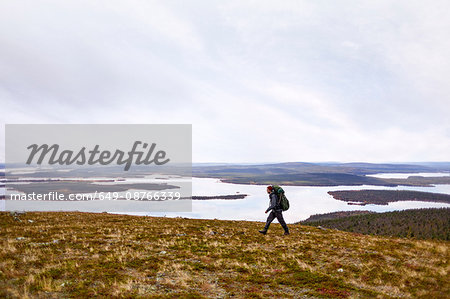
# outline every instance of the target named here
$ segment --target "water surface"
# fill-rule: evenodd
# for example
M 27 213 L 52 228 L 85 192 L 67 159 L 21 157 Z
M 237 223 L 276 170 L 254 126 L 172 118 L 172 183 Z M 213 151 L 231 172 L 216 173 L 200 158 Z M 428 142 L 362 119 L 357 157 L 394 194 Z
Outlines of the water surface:
M 290 209 L 283 214 L 286 222 L 291 223 L 306 219 L 311 215 L 338 211 L 365 210 L 380 212 L 409 209 L 450 207 L 450 204 L 440 203 L 410 201 L 396 202 L 385 205 L 375 205 L 371 204 L 364 206 L 347 205 L 347 202 L 335 200 L 327 191 L 372 189 L 383 190 L 409 190 L 450 194 L 450 185 L 437 185 L 433 187 L 411 187 L 407 186 L 391 187 L 362 185 L 364 186 L 357 186 L 317 187 L 291 186 L 283 187 L 290 202 Z M 236 200 L 218 200 L 192 201 L 192 213 L 149 213 L 145 215 L 166 216 L 172 217 L 177 216 L 206 219 L 243 220 L 265 221 L 268 215 L 263 213 L 267 208 L 269 203 L 266 186 L 258 185 L 245 185 L 224 183 L 217 179 L 209 178 L 193 178 L 193 195 L 221 195 L 241 193 L 248 194 L 247 198 Z
M 179 216 L 191 218 L 208 219 L 237 220 L 264 221 L 268 217 L 264 212 L 267 208 L 269 203 L 266 186 L 223 183 L 219 179 L 209 178 L 192 178 L 192 195 L 206 196 L 239 194 L 248 194 L 247 198 L 235 200 L 198 200 L 192 201 L 192 212 L 141 212 L 137 213 L 125 212 L 126 214 L 175 217 Z M 318 187 L 298 186 L 289 186 L 283 187 L 290 202 L 290 209 L 284 213 L 285 220 L 289 223 L 303 220 L 314 214 L 319 214 L 339 211 L 366 210 L 377 212 L 382 212 L 408 209 L 450 207 L 450 204 L 440 203 L 410 201 L 396 202 L 385 205 L 376 205 L 370 204 L 365 206 L 349 205 L 346 202 L 335 200 L 327 191 L 372 189 L 383 190 L 409 190 L 450 194 L 450 185 L 437 185 L 433 187 L 412 187 L 406 186 L 392 187 L 363 185 L 359 186 Z M 165 182 L 176 185 L 186 183 L 190 179 L 182 178 L 171 178 L 164 180 L 159 176 L 150 176 L 142 178 L 128 178 L 124 181 L 113 183 L 115 184 Z M 87 210 L 96 203 L 83 203 Z M 64 202 L 60 204 L 62 211 L 69 203 Z M 4 210 L 4 201 L 0 201 L 0 210 Z M 405 175 L 419 175 L 417 174 L 401 174 Z M 5 191 L 0 189 L 0 194 Z M 104 182 L 103 184 L 113 184 Z

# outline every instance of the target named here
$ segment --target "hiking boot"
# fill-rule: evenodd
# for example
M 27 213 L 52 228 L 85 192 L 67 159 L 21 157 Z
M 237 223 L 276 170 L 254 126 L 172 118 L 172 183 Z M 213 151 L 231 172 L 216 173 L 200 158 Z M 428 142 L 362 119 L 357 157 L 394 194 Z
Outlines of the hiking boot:
M 267 231 L 268 230 L 262 229 L 264 230 L 259 230 L 260 233 L 264 235 L 266 235 Z
M 286 231 L 285 230 L 284 235 L 289 235 L 290 234 L 289 231 Z

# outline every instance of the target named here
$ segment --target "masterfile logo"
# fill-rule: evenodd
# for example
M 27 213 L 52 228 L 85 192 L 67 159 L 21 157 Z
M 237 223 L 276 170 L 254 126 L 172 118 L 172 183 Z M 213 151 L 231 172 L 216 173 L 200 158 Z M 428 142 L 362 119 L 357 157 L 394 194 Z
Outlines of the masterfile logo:
M 191 125 L 157 125 L 151 124 L 139 125 L 56 125 L 6 124 L 6 208 L 18 210 L 75 210 L 79 211 L 144 212 L 158 211 L 163 212 L 191 212 L 192 129 Z
M 126 152 L 116 149 L 113 154 L 109 150 L 99 151 L 100 145 L 96 144 L 92 150 L 86 150 L 86 147 L 82 147 L 80 151 L 76 152 L 69 150 L 64 150 L 60 152 L 60 147 L 56 143 L 51 146 L 47 144 L 40 145 L 34 144 L 27 147 L 31 151 L 26 164 L 31 165 L 36 155 L 40 154 L 36 160 L 37 165 L 41 165 L 46 157 L 49 165 L 59 164 L 60 165 L 73 165 L 71 164 L 83 165 L 87 164 L 92 165 L 98 164 L 103 165 L 109 165 L 115 161 L 117 165 L 125 164 L 124 170 L 128 172 L 133 162 L 134 156 L 136 156 L 135 165 L 148 165 L 152 163 L 156 165 L 163 165 L 169 162 L 171 159 L 165 159 L 166 155 L 166 151 L 159 150 L 153 155 L 156 147 L 156 143 L 152 143 L 149 147 L 147 142 L 135 141 L 130 152 Z M 143 149 L 148 149 L 144 157 L 144 151 L 139 151 L 137 147 L 141 144 Z

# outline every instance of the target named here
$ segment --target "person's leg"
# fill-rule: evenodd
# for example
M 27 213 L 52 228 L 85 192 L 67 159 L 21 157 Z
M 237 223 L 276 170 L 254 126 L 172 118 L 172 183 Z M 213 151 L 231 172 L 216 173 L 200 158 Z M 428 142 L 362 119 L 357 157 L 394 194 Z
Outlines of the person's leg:
M 267 231 L 271 223 L 275 218 L 276 216 L 274 211 L 272 210 L 269 215 L 266 221 L 266 224 L 264 230 L 266 230 Z
M 260 232 L 264 234 L 266 233 L 271 223 L 275 218 L 276 217 L 274 211 L 272 210 L 269 215 L 266 221 L 266 222 L 265 226 L 263 230 L 259 231 Z
M 289 230 L 286 223 L 285 222 L 281 211 L 277 211 L 276 210 L 275 215 L 278 221 L 281 225 L 283 228 L 285 232 L 285 234 L 289 234 Z

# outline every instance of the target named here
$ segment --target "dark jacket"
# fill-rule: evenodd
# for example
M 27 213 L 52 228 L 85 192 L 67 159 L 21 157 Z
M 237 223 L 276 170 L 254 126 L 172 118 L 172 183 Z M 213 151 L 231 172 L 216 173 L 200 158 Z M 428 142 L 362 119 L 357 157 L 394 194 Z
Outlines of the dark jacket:
M 282 210 L 279 203 L 277 194 L 274 191 L 269 194 L 270 201 L 269 204 L 269 208 L 265 211 L 268 212 L 273 209 L 274 210 Z

